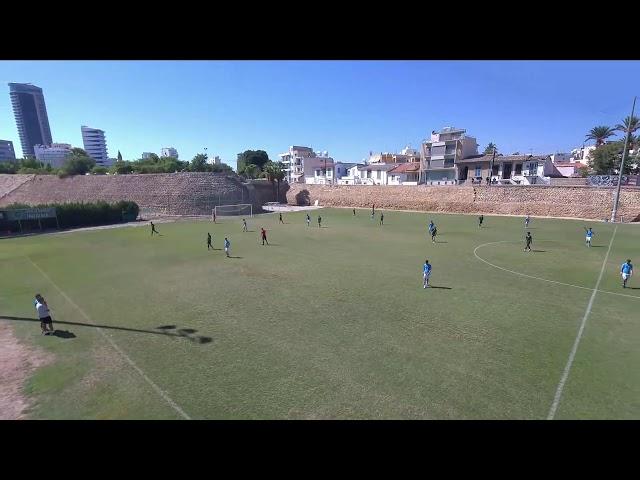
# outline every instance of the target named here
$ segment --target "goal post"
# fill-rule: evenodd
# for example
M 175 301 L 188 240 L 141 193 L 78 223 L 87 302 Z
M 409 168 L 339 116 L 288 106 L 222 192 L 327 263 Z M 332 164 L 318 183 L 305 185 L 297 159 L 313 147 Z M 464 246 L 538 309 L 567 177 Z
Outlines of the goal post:
M 244 216 L 253 217 L 253 208 L 252 204 L 234 204 L 232 205 L 221 205 L 215 206 L 212 212 L 212 219 L 215 214 L 215 217 L 236 216 Z

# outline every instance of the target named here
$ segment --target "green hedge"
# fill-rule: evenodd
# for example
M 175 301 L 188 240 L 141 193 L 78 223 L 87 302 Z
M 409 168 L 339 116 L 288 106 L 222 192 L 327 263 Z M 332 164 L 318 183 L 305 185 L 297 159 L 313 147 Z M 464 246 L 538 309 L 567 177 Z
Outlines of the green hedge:
M 135 220 L 139 212 L 139 207 L 135 202 L 129 201 L 121 201 L 112 204 L 102 201 L 92 203 L 77 203 L 49 204 L 37 205 L 38 208 L 48 208 L 55 207 L 57 214 L 59 224 L 61 228 L 67 228 L 104 225 L 119 223 L 130 220 Z M 7 207 L 9 209 L 31 208 L 33 207 L 22 204 L 14 204 Z

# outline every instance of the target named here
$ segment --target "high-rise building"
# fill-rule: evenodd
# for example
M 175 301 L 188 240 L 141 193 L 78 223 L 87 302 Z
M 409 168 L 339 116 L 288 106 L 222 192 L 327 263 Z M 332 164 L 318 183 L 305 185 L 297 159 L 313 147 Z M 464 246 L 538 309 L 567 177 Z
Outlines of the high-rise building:
M 161 157 L 171 157 L 177 159 L 179 158 L 178 153 L 176 149 L 172 147 L 166 147 L 161 149 Z
M 41 88 L 31 84 L 9 83 L 10 91 L 10 96 L 21 144 L 22 152 L 23 157 L 29 156 L 34 157 L 34 145 L 51 145 L 52 139 L 44 97 Z
M 12 161 L 16 159 L 12 141 L 0 140 L 0 162 L 7 161 Z
M 61 168 L 67 156 L 69 156 L 72 152 L 72 148 L 70 144 L 59 143 L 55 143 L 51 145 L 34 145 L 34 152 L 36 160 L 50 165 L 54 168 Z
M 85 126 L 81 127 L 84 149 L 88 155 L 96 161 L 96 165 L 100 166 L 109 167 L 111 164 L 111 160 L 108 156 L 105 135 L 103 130 L 93 128 Z

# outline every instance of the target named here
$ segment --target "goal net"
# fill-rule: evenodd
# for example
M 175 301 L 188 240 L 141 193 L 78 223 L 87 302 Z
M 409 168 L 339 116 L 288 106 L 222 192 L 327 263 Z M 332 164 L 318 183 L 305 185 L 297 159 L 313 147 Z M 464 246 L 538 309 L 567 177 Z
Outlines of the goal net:
M 212 219 L 215 214 L 216 217 L 233 216 L 245 216 L 252 217 L 252 204 L 236 204 L 234 205 L 220 205 L 215 207 L 212 212 Z

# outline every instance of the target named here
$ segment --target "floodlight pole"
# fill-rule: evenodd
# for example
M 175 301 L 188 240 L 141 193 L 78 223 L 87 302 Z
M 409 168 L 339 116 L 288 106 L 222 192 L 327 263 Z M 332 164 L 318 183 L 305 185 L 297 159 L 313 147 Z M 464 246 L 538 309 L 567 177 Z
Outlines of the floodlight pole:
M 628 143 L 630 135 L 630 130 L 632 125 L 632 121 L 634 114 L 636 99 L 636 97 L 634 97 L 631 113 L 626 131 L 624 147 L 622 155 L 617 187 L 614 202 L 611 218 L 611 222 L 615 222 L 616 217 L 618 208 L 620 192 L 625 159 L 626 159 Z

